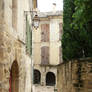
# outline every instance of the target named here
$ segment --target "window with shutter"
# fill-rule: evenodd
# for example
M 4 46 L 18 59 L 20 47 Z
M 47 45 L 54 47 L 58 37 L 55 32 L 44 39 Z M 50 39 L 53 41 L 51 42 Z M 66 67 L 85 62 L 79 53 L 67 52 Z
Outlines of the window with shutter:
M 59 23 L 59 40 L 61 40 L 62 30 L 62 23 Z
M 41 27 L 41 41 L 44 42 L 48 42 L 49 40 L 49 24 L 42 24 Z
M 41 64 L 44 65 L 48 65 L 49 63 L 49 47 L 44 46 L 44 47 L 41 48 Z

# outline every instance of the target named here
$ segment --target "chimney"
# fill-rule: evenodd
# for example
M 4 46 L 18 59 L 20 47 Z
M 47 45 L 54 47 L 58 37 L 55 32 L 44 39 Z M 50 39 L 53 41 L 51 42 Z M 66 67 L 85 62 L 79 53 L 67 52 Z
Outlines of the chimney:
M 56 12 L 56 3 L 53 3 L 53 12 Z

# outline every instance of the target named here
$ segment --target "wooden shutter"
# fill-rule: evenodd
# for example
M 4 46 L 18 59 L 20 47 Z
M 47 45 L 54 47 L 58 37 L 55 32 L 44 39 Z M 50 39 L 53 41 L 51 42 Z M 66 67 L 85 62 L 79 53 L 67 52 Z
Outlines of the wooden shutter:
M 59 40 L 61 40 L 62 30 L 62 23 L 59 23 Z
M 49 63 L 49 47 L 45 47 L 47 46 L 41 48 L 41 64 L 44 65 L 48 65 Z
M 49 40 L 49 24 L 42 24 L 41 27 L 41 41 L 44 42 L 48 42 Z

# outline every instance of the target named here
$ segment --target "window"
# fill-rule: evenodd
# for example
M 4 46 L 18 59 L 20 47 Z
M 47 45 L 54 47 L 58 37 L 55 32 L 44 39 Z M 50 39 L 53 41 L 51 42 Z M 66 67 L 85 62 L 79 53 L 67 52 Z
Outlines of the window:
M 49 40 L 49 24 L 42 24 L 41 27 L 41 41 L 44 42 L 48 42 Z
M 49 63 L 49 47 L 45 46 L 41 48 L 41 64 L 44 65 L 48 65 Z
M 41 75 L 40 71 L 35 69 L 34 72 L 34 84 L 40 84 L 41 76 Z
M 51 72 L 48 72 L 46 75 L 46 85 L 49 86 L 53 86 L 57 83 L 56 82 L 55 74 Z

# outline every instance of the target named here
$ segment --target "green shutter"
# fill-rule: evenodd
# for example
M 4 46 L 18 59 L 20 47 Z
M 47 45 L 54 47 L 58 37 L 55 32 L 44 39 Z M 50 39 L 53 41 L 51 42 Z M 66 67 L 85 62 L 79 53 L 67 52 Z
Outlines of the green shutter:
M 32 53 L 32 36 L 31 25 L 29 23 L 27 16 L 26 17 L 26 50 L 29 55 L 33 54 Z

